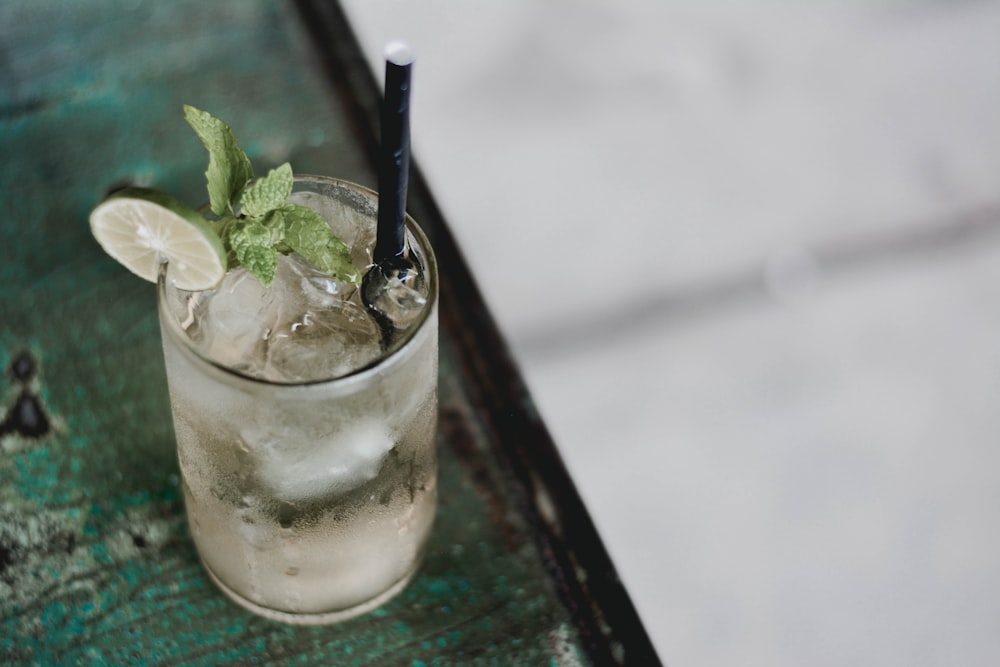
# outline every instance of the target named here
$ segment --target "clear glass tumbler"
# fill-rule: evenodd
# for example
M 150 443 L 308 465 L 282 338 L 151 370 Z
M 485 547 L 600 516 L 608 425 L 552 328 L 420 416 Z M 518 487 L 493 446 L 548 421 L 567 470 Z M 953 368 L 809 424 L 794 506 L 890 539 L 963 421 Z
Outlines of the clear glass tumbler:
M 295 624 L 331 623 L 374 609 L 404 588 L 419 566 L 435 513 L 438 340 L 436 261 L 424 233 L 407 217 L 407 249 L 422 268 L 427 289 L 417 321 L 387 343 L 384 337 L 371 341 L 372 325 L 352 286 L 335 284 L 289 263 L 267 291 L 247 275 L 207 292 L 185 292 L 172 287 L 167 266 L 161 273 L 158 290 L 159 314 L 186 509 L 193 541 L 211 578 L 232 600 L 261 615 Z M 365 188 L 327 177 L 297 177 L 291 200 L 317 210 L 352 249 L 355 264 L 363 271 L 370 262 L 375 233 L 377 194 Z M 370 355 L 357 362 L 352 347 L 367 347 Z M 283 340 L 303 336 L 291 349 Z M 334 312 L 334 324 L 323 318 Z M 295 370 L 282 374 L 289 363 Z

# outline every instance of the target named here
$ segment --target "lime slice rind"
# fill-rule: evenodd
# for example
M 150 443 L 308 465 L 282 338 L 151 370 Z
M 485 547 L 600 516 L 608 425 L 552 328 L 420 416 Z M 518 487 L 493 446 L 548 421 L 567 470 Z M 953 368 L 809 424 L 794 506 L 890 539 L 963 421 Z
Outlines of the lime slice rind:
M 209 225 L 198 213 L 165 194 L 143 188 L 129 188 L 114 195 L 97 206 L 90 215 L 92 234 L 107 253 L 137 276 L 150 282 L 157 282 L 160 264 L 165 261 L 171 265 L 170 277 L 178 289 L 194 291 L 208 289 L 216 285 L 226 273 L 226 254 L 219 238 Z

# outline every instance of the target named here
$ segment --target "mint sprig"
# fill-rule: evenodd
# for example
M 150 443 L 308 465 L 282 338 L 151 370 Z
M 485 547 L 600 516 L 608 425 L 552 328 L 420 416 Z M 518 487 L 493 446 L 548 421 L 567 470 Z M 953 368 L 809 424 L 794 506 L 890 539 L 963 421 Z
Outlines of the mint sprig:
M 266 287 L 274 281 L 277 265 L 277 254 L 297 252 L 320 270 L 340 280 L 355 283 L 360 282 L 360 274 L 351 261 L 349 248 L 335 236 L 325 220 L 309 208 L 287 202 L 293 187 L 293 170 L 287 162 L 272 170 L 265 176 L 253 181 L 253 167 L 227 124 L 204 111 L 185 104 L 184 109 L 185 118 L 209 152 L 209 165 L 206 173 L 211 210 L 219 218 L 212 223 L 228 254 L 230 266 L 242 265 Z

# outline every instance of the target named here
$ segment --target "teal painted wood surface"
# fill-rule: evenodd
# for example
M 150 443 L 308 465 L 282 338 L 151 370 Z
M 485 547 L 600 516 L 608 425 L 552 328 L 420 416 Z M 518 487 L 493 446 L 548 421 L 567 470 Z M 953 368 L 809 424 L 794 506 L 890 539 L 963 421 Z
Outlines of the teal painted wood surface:
M 256 617 L 231 604 L 208 582 L 189 539 L 180 493 L 152 286 L 134 278 L 101 251 L 88 232 L 87 215 L 109 188 L 126 181 L 170 191 L 194 205 L 203 201 L 204 152 L 181 117 L 181 105 L 188 102 L 222 116 L 233 126 L 259 171 L 289 159 L 298 172 L 326 173 L 374 186 L 374 174 L 314 61 L 307 38 L 290 6 L 276 1 L 73 2 L 10 0 L 0 4 L 0 369 L 0 663 L 6 664 L 104 664 L 541 665 L 588 664 L 578 633 L 497 458 L 445 332 L 441 357 L 440 509 L 425 564 L 408 589 L 380 610 L 343 624 L 316 628 L 291 627 Z

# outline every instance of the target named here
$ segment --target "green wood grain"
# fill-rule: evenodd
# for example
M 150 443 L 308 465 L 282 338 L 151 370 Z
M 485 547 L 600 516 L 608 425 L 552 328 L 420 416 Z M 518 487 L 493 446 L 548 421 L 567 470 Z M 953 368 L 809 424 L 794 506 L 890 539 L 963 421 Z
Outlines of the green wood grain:
M 339 625 L 315 628 L 291 627 L 256 617 L 231 604 L 210 583 L 197 560 L 184 520 L 153 290 L 104 255 L 88 233 L 87 214 L 111 186 L 126 181 L 170 191 L 194 206 L 204 202 L 205 153 L 180 115 L 183 102 L 209 110 L 231 123 L 259 172 L 289 159 L 298 172 L 325 173 L 374 186 L 374 177 L 310 54 L 309 45 L 289 5 L 275 1 L 73 2 L 6 0 L 0 8 L 0 367 L 5 370 L 25 351 L 39 364 L 31 379 L 21 380 L 9 369 L 0 379 L 0 418 L 10 421 L 17 398 L 27 393 L 43 408 L 51 426 L 41 438 L 7 432 L 0 437 L 0 661 L 4 664 L 254 664 L 391 665 L 586 664 L 569 614 L 558 597 L 472 404 L 444 331 L 441 362 L 440 509 L 425 564 L 409 588 L 380 610 Z

